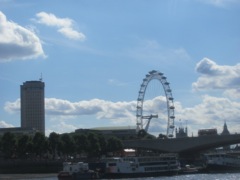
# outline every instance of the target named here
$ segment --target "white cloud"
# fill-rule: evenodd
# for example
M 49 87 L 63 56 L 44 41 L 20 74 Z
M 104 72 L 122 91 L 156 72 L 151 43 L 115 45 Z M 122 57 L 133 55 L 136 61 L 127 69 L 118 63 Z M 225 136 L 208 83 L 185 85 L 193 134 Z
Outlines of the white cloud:
M 227 98 L 220 97 L 222 98 L 219 98 L 206 95 L 201 98 L 203 99 L 201 103 L 192 107 L 188 108 L 184 108 L 178 103 L 175 105 L 176 109 L 176 116 L 175 125 L 179 125 L 178 119 L 183 121 L 187 120 L 187 123 L 190 131 L 188 132 L 193 132 L 196 136 L 199 129 L 210 128 L 217 128 L 219 134 L 220 133 L 222 132 L 223 128 L 224 121 L 226 121 L 228 125 L 228 127 L 231 133 L 239 132 L 240 130 L 239 122 L 240 118 L 239 110 L 240 108 L 240 103 L 235 101 L 232 101 Z
M 143 113 L 146 113 L 142 115 L 160 114 L 164 115 L 163 116 L 167 114 L 167 110 L 166 97 L 164 96 L 159 96 L 152 99 L 149 99 L 145 101 L 144 100 L 143 109 Z
M 37 18 L 36 22 L 49 26 L 56 27 L 58 28 L 58 32 L 65 36 L 66 37 L 70 39 L 77 40 L 82 40 L 82 41 L 86 39 L 86 36 L 81 32 L 79 32 L 73 28 L 74 24 L 74 22 L 72 19 L 66 18 L 59 18 L 54 15 L 54 14 L 43 12 L 41 12 L 36 14 Z
M 48 136 L 51 132 L 64 133 L 74 132 L 74 131 L 79 128 L 75 126 L 70 124 L 63 121 L 60 121 L 59 123 L 59 121 L 55 124 L 51 125 L 51 127 L 49 127 L 46 131 L 46 135 Z
M 240 114 L 238 112 L 240 107 L 240 103 L 232 101 L 227 98 L 221 98 L 205 95 L 201 98 L 203 99 L 201 103 L 195 106 L 190 108 L 176 107 L 180 112 L 176 111 L 179 113 L 178 116 L 181 119 L 187 119 L 198 124 L 206 125 L 207 126 L 211 125 L 215 125 L 220 122 L 223 122 L 224 120 L 235 121 L 237 122 L 240 118 Z
M 18 99 L 14 102 L 6 102 L 4 108 L 5 111 L 9 113 L 16 113 L 20 112 L 20 99 Z
M 111 119 L 109 120 L 118 119 L 127 119 L 130 117 L 132 117 L 131 113 L 136 111 L 135 110 L 136 105 L 134 101 L 132 102 L 114 102 L 97 99 L 88 100 L 88 101 L 71 102 L 67 100 L 58 99 L 54 98 L 46 98 L 45 101 L 45 109 L 46 115 L 53 116 L 76 116 L 95 115 L 97 119 Z M 4 107 L 5 111 L 9 112 L 10 113 L 19 112 L 20 110 L 20 99 L 18 99 L 14 102 L 6 102 Z
M 197 1 L 212 5 L 218 7 L 226 7 L 230 5 L 238 4 L 240 3 L 239 0 L 199 0 Z
M 200 72 L 200 77 L 192 85 L 195 90 L 219 89 L 223 90 L 238 89 L 239 89 L 240 77 L 240 64 L 236 64 L 235 66 L 219 65 L 213 61 L 207 58 L 203 58 L 196 66 L 196 70 L 199 74 Z
M 87 101 L 71 102 L 67 100 L 58 99 L 54 98 L 48 98 L 45 100 L 45 104 L 46 114 L 49 115 L 90 115 L 99 113 L 102 109 L 101 105 L 102 103 L 103 105 L 104 101 L 97 99 L 95 99 Z
M 4 121 L 0 121 L 0 128 L 4 128 L 15 127 L 11 124 L 9 124 Z
M 136 125 L 136 101 L 124 102 L 114 102 L 97 99 L 87 100 L 89 101 L 70 102 L 70 101 L 52 98 L 45 98 L 46 106 L 45 104 L 46 115 L 48 119 L 55 119 L 50 121 L 49 125 L 46 129 L 50 130 L 53 129 L 60 133 L 73 131 L 79 127 L 79 123 L 83 123 L 87 116 L 95 116 L 96 120 L 92 126 L 101 126 L 101 120 L 105 121 L 109 119 L 109 124 L 113 124 L 117 126 L 128 125 L 132 126 Z M 217 128 L 219 133 L 221 133 L 224 121 L 228 123 L 230 132 L 234 133 L 240 129 L 239 123 L 240 117 L 239 108 L 240 110 L 240 102 L 232 101 L 227 98 L 221 97 L 222 98 L 206 95 L 202 97 L 202 102 L 192 107 L 183 107 L 180 102 L 174 102 L 175 106 L 175 117 L 176 115 L 175 124 L 178 128 L 180 118 L 184 123 L 186 119 L 189 128 L 189 132 L 193 132 L 196 136 L 198 129 L 209 128 Z M 144 115 L 158 114 L 159 118 L 157 119 L 152 119 L 151 123 L 149 128 L 151 132 L 165 133 L 167 125 L 167 117 L 166 100 L 164 96 L 158 96 L 151 101 L 149 100 L 144 102 Z M 19 112 L 20 107 L 19 100 L 14 101 L 16 102 L 9 102 L 5 104 L 5 109 L 9 112 Z M 72 120 L 79 121 L 78 125 L 73 125 Z
M 30 59 L 36 58 L 40 56 L 41 56 L 45 57 L 40 40 L 35 33 L 30 30 L 19 25 L 11 21 L 8 21 L 5 15 L 0 11 L 0 62 L 4 62 L 11 61 L 17 59 L 23 59 L 21 60 Z
M 232 99 L 240 99 L 240 88 L 235 88 L 237 89 L 229 89 L 224 91 L 223 94 L 223 95 Z
M 69 38 L 72 39 L 79 40 L 77 39 L 82 40 L 86 39 L 85 38 L 85 35 L 84 34 L 74 30 L 70 27 L 65 27 L 61 28 L 57 31 Z
M 129 121 L 130 124 L 133 119 L 133 117 L 136 117 L 132 114 L 135 113 L 136 102 L 135 101 L 125 102 L 117 102 L 105 101 L 101 106 L 103 107 L 103 111 L 102 111 L 97 114 L 97 118 L 102 119 L 106 118 L 107 119 L 118 120 Z

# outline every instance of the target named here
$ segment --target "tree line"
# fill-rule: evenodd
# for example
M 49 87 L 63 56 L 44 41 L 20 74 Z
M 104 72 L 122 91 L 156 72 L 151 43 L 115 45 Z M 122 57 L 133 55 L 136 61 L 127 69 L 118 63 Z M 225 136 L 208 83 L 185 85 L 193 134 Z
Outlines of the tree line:
M 25 134 L 19 135 L 9 132 L 8 132 L 0 137 L 0 157 L 8 159 L 16 158 L 23 159 L 34 159 L 38 158 L 65 159 L 71 157 L 75 157 L 83 155 L 87 157 L 100 157 L 109 153 L 119 151 L 123 149 L 123 145 L 121 140 L 115 137 L 109 137 L 107 138 L 100 134 L 90 133 L 87 134 L 73 133 L 58 134 L 54 132 L 50 133 L 48 137 L 44 136 L 42 133 L 38 132 L 33 136 Z

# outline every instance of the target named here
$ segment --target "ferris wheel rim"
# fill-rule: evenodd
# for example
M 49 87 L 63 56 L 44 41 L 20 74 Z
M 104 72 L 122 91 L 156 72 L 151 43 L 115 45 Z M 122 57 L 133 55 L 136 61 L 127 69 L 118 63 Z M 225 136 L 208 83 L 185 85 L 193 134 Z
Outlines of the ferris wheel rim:
M 136 115 L 137 121 L 137 132 L 143 129 L 143 113 L 142 115 L 143 110 L 143 106 L 145 94 L 148 84 L 154 79 L 156 79 L 160 81 L 164 90 L 165 95 L 166 99 L 168 116 L 167 128 L 167 132 L 166 133 L 167 137 L 173 137 L 174 125 L 174 120 L 175 118 L 174 113 L 174 109 L 175 109 L 173 100 L 172 93 L 171 89 L 169 85 L 170 84 L 167 80 L 163 73 L 160 72 L 155 70 L 153 70 L 149 72 L 143 80 L 143 81 L 140 87 L 139 94 L 138 92 L 137 107 Z

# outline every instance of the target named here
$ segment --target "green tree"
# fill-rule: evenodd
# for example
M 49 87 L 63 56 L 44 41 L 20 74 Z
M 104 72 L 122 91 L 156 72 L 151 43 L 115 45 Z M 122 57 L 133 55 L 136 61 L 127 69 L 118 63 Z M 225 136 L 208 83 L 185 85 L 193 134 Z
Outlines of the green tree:
M 2 147 L 2 151 L 4 155 L 6 158 L 10 158 L 14 156 L 15 156 L 16 150 L 16 138 L 15 134 L 14 134 L 10 132 L 5 132 L 7 133 L 3 133 L 5 134 L 3 135 L 1 143 Z
M 2 151 L 2 136 L 0 134 L 0 151 Z
M 50 133 L 50 134 L 48 138 L 49 145 L 49 149 L 52 155 L 53 155 L 53 159 L 55 159 L 57 154 L 58 154 L 58 153 L 60 146 L 60 135 L 54 132 Z
M 29 136 L 25 134 L 21 135 L 18 139 L 17 144 L 17 153 L 20 158 L 22 158 L 26 157 L 27 154 L 31 152 L 31 140 L 30 136 Z
M 123 145 L 121 140 L 115 137 L 111 137 L 108 139 L 107 148 L 108 152 L 115 152 L 123 149 Z
M 106 138 L 102 135 L 100 135 L 98 136 L 100 148 L 100 153 L 101 155 L 105 155 L 107 152 L 107 142 Z
M 84 153 L 82 152 L 87 152 L 89 144 L 88 140 L 86 135 L 82 134 L 76 134 L 73 136 L 75 143 L 76 149 L 76 153 L 79 154 Z
M 64 134 L 60 136 L 61 148 L 60 148 L 62 153 L 66 156 L 68 157 L 69 155 L 73 155 L 75 151 L 75 147 L 73 139 L 70 135 L 66 133 L 67 134 Z
M 47 142 L 46 138 L 42 133 L 38 132 L 36 133 L 35 134 L 32 141 L 34 142 L 32 144 L 33 148 L 32 146 L 33 153 L 41 158 L 43 154 L 43 153 L 47 152 Z
M 87 137 L 89 142 L 88 151 L 88 156 L 91 157 L 98 157 L 100 154 L 101 150 L 98 138 L 97 138 L 96 134 L 92 133 L 89 133 Z

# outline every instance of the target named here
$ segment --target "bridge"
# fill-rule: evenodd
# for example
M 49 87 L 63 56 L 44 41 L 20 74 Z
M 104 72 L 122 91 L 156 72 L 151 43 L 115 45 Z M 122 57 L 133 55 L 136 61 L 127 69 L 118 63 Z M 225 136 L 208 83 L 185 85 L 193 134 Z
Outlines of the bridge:
M 153 150 L 157 150 L 162 152 L 175 153 L 186 153 L 195 152 L 195 153 L 210 149 L 224 146 L 229 145 L 236 144 L 240 143 L 240 134 L 231 134 L 227 135 L 210 135 L 195 137 L 174 138 L 168 139 L 146 139 L 128 140 L 124 140 L 123 143 L 124 148 L 142 149 Z
M 152 115 L 148 116 L 143 116 L 144 111 L 145 93 L 149 83 L 155 79 L 159 81 L 162 85 L 166 97 L 167 111 L 168 112 L 167 119 L 168 120 L 166 138 L 150 139 L 144 139 L 124 140 L 123 143 L 124 148 L 142 149 L 151 150 L 157 150 L 162 152 L 179 153 L 194 153 L 201 152 L 213 148 L 222 147 L 228 145 L 236 144 L 240 143 L 240 134 L 229 134 L 225 121 L 223 133 L 220 135 L 217 134 L 217 130 L 213 129 L 204 130 L 198 137 L 187 137 L 187 132 L 184 132 L 186 136 L 182 136 L 177 138 L 172 138 L 175 129 L 174 122 L 175 117 L 174 110 L 175 109 L 173 101 L 172 92 L 166 77 L 163 73 L 155 70 L 151 70 L 144 78 L 140 88 L 137 100 L 137 108 L 136 112 L 137 124 L 137 132 L 139 133 L 145 131 L 147 132 L 150 122 Z M 147 118 L 149 119 L 145 128 L 142 126 L 144 125 L 143 120 Z M 159 117 L 156 114 L 155 117 Z

